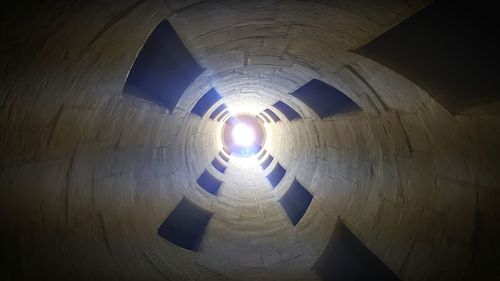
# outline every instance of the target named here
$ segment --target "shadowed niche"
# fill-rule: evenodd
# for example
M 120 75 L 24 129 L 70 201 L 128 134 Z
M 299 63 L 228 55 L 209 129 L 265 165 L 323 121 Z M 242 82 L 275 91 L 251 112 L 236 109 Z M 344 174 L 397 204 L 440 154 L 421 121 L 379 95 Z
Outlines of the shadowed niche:
M 270 173 L 267 177 L 272 186 L 275 187 L 280 183 L 286 172 L 286 170 L 281 166 L 279 162 L 278 162 Z
M 230 114 L 231 113 L 227 110 L 225 111 L 221 114 L 217 120 L 218 122 L 222 122 L 225 117 L 228 117 L 226 116 Z
M 226 166 L 221 163 L 217 158 L 214 158 L 214 159 L 211 163 L 213 167 L 219 171 L 219 172 L 224 173 L 226 169 Z
M 229 158 L 224 152 L 220 151 L 218 154 L 221 158 L 222 159 L 226 162 L 230 161 L 229 160 Z
M 272 105 L 274 107 L 284 114 L 286 118 L 290 121 L 297 119 L 300 119 L 301 117 L 295 110 L 285 103 L 281 101 L 279 101 Z
M 267 151 L 268 150 L 264 149 L 258 154 L 257 159 L 258 160 L 260 160 L 266 155 Z
M 201 187 L 208 192 L 214 195 L 217 195 L 219 189 L 222 183 L 223 182 L 219 180 L 215 177 L 207 170 L 205 170 L 200 176 L 197 180 L 197 182 L 200 186 Z
M 265 109 L 264 112 L 271 117 L 271 118 L 275 123 L 279 121 L 281 121 L 281 120 L 273 111 L 269 109 Z M 264 113 L 263 116 L 265 116 Z
M 171 112 L 173 111 L 186 88 L 203 72 L 203 68 L 197 63 L 189 52 L 185 47 L 173 28 L 168 21 L 162 21 L 151 34 L 140 51 L 131 69 L 126 81 L 123 91 L 124 93 L 139 97 L 152 102 L 166 108 Z
M 313 198 L 312 194 L 307 190 L 295 179 L 287 191 L 282 197 L 279 201 L 285 210 L 289 218 L 293 225 L 297 224 L 306 212 Z
M 215 120 L 218 115 L 226 109 L 227 109 L 227 106 L 224 104 L 222 104 L 213 111 L 209 118 L 213 120 Z
M 343 223 L 340 219 L 338 219 L 329 242 L 317 262 L 313 265 L 312 270 L 317 272 L 324 281 L 364 281 L 368 280 L 381 281 L 399 281 L 398 277 L 351 232 Z
M 200 247 L 206 228 L 213 213 L 203 209 L 184 197 L 179 204 L 175 208 L 165 220 L 158 229 L 158 235 L 172 243 L 180 247 L 193 251 L 199 251 Z
M 322 119 L 340 113 L 350 113 L 360 111 L 360 107 L 348 97 L 337 89 L 319 80 L 314 79 L 301 87 L 291 94 L 300 100 L 308 106 Z
M 269 154 L 267 158 L 260 164 L 263 169 L 265 170 L 272 162 L 274 158 Z
M 500 93 L 498 89 L 497 76 L 498 63 L 500 58 L 498 38 L 500 34 L 496 12 L 497 8 L 486 2 L 479 5 L 457 2 L 452 5 L 446 1 L 435 1 L 403 22 L 378 37 L 362 47 L 352 51 L 363 56 L 367 57 L 392 69 L 426 90 L 430 95 L 452 114 L 459 114 L 500 113 Z
M 216 90 L 212 88 L 199 99 L 192 110 L 191 113 L 195 114 L 201 117 L 205 115 L 205 114 L 216 102 L 222 98 Z
M 262 113 L 261 112 L 258 116 L 262 118 L 267 124 L 268 122 L 269 124 L 270 120 L 267 116 Z

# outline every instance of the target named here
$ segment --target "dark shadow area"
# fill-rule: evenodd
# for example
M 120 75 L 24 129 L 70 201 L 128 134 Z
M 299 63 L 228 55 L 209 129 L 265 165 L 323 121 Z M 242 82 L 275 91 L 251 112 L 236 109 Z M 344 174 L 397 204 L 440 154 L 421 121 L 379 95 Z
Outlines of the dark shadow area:
M 212 166 L 220 172 L 223 173 L 225 172 L 226 166 L 220 162 L 217 158 L 213 158 L 215 159 L 211 162 Z
M 213 120 L 215 120 L 218 115 L 227 108 L 225 104 L 222 104 L 213 111 L 209 118 Z
M 411 17 L 354 52 L 378 62 L 392 69 L 421 87 L 452 114 L 459 114 L 473 108 L 500 102 L 500 92 L 497 85 L 497 69 L 500 59 L 499 28 L 497 10 L 494 4 L 482 3 L 475 6 L 468 3 L 441 1 L 435 1 Z M 500 112 L 497 106 L 495 112 Z
M 281 101 L 277 101 L 273 106 L 285 115 L 288 120 L 291 121 L 296 119 L 300 119 L 301 117 L 295 110 L 285 103 Z
M 222 148 L 224 152 L 228 155 L 231 155 L 232 152 L 226 147 L 224 145 L 223 148 Z
M 394 273 L 367 248 L 363 244 L 342 222 L 338 219 L 329 242 L 321 255 L 311 269 L 317 272 L 324 281 L 364 281 L 368 280 L 381 281 L 399 281 L 399 279 Z
M 267 158 L 266 157 L 265 161 L 260 164 L 263 169 L 265 170 L 272 162 L 274 158 L 269 154 Z
M 286 170 L 281 166 L 279 162 L 278 162 L 271 172 L 267 177 L 272 186 L 275 187 L 280 183 L 286 172 Z
M 214 195 L 217 195 L 219 189 L 222 182 L 216 178 L 207 170 L 205 170 L 200 176 L 197 180 L 197 182 L 200 186 L 201 187 L 208 192 Z
M 291 94 L 308 106 L 322 119 L 336 114 L 345 113 L 349 113 L 361 111 L 361 109 L 357 104 L 344 94 L 337 89 L 319 80 L 314 79 L 301 87 Z
M 263 149 L 264 150 L 260 150 L 262 151 L 258 154 L 257 159 L 260 160 L 262 159 L 267 152 L 267 150 Z
M 260 113 L 258 116 L 262 118 L 266 123 L 269 123 L 270 121 L 270 119 L 266 116 L 264 114 Z
M 166 108 L 171 112 L 173 111 L 186 88 L 203 72 L 203 68 L 197 63 L 185 47 L 173 28 L 168 21 L 162 21 L 151 34 L 140 51 L 131 69 L 126 81 L 123 91 L 124 93 L 136 96 L 152 102 Z
M 212 215 L 212 213 L 203 209 L 185 198 L 183 198 L 179 204 L 175 208 L 165 220 L 158 229 L 158 235 L 176 245 L 191 251 L 199 251 L 202 240 L 207 226 Z
M 312 194 L 307 190 L 295 179 L 292 184 L 287 191 L 281 198 L 279 201 L 285 210 L 289 218 L 293 225 L 297 224 L 303 216 L 307 210 L 313 198 Z
M 229 114 L 229 111 L 227 110 L 223 112 L 221 116 L 216 120 L 220 122 Z
M 275 123 L 279 121 L 281 121 L 281 120 L 273 111 L 269 109 L 265 109 L 264 112 L 271 117 L 271 118 Z
M 212 88 L 200 98 L 193 108 L 191 112 L 192 113 L 197 115 L 201 117 L 205 115 L 205 114 L 216 102 L 222 98 L 215 89 Z
M 229 160 L 229 157 L 221 151 L 218 153 L 221 158 L 226 162 L 230 161 Z

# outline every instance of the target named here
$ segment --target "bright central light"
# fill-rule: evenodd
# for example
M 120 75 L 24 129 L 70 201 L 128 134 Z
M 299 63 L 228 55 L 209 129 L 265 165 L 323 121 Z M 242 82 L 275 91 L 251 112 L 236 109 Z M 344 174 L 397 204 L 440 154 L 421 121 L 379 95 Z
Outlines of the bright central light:
M 232 138 L 235 144 L 241 146 L 247 147 L 253 145 L 256 137 L 255 132 L 253 128 L 245 124 L 241 123 L 239 123 L 233 128 L 232 133 Z

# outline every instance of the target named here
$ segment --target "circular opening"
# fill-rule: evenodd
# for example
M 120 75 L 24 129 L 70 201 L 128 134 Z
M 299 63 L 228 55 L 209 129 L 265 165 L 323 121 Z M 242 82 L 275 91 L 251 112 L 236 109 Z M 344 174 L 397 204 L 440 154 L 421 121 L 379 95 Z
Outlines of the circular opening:
M 236 156 L 243 157 L 248 157 L 254 155 L 260 151 L 264 145 L 265 135 L 264 129 L 259 121 L 255 117 L 248 115 L 231 116 L 226 122 L 223 128 L 222 136 L 223 144 L 230 152 Z
M 247 124 L 242 123 L 235 125 L 232 129 L 232 140 L 236 145 L 248 147 L 255 143 L 255 132 L 253 128 L 252 127 L 247 125 Z

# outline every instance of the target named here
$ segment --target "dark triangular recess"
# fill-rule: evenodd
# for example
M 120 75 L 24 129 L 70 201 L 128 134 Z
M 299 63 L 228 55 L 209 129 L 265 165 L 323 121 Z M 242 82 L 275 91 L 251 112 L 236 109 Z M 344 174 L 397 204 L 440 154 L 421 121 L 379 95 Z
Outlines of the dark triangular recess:
M 280 183 L 284 176 L 286 172 L 286 170 L 281 166 L 279 162 L 278 162 L 271 172 L 267 177 L 272 186 L 275 187 Z
M 216 157 L 211 163 L 213 167 L 219 171 L 219 172 L 224 173 L 226 168 L 226 166 L 220 162 Z
M 222 104 L 218 107 L 217 107 L 210 116 L 209 118 L 213 120 L 215 120 L 218 115 L 227 108 L 225 104 Z
M 265 170 L 272 162 L 274 158 L 269 154 L 267 158 L 261 163 L 261 167 Z
M 281 120 L 272 110 L 268 109 L 267 109 L 263 111 L 265 112 L 265 113 L 271 117 L 271 120 L 272 118 L 274 122 L 277 122 Z
M 288 120 L 291 121 L 296 119 L 300 119 L 301 117 L 295 110 L 285 103 L 281 101 L 277 101 L 273 106 L 285 115 Z
M 170 214 L 161 225 L 157 231 L 159 236 L 178 246 L 191 251 L 199 251 L 202 240 L 207 226 L 213 213 L 203 209 L 185 198 L 184 197 L 181 201 Z
M 461 114 L 471 110 L 475 114 L 499 112 L 500 93 L 497 82 L 498 78 L 497 70 L 500 59 L 500 45 L 498 39 L 500 32 L 498 21 L 497 10 L 493 1 L 484 1 L 478 6 L 465 1 L 454 1 L 452 6 L 446 1 L 430 1 L 431 3 L 407 19 L 353 52 L 369 58 L 393 70 L 422 88 L 452 114 Z
M 204 116 L 207 111 L 218 101 L 222 98 L 215 89 L 212 88 L 199 99 L 192 110 L 191 113 L 195 114 L 201 117 Z
M 207 170 L 205 170 L 201 176 L 197 179 L 197 183 L 205 190 L 210 193 L 214 195 L 217 195 L 219 189 L 222 183 L 223 182 L 219 180 L 215 177 Z
M 173 28 L 168 21 L 162 21 L 151 34 L 140 51 L 133 65 L 127 78 L 123 92 L 132 95 L 145 99 L 166 108 L 171 112 L 173 111 L 185 90 L 203 71 L 203 70 L 185 47 Z
M 319 80 L 314 79 L 309 82 L 292 93 L 290 93 L 308 106 L 321 118 L 325 118 L 341 113 L 351 113 L 361 111 L 360 107 L 348 97 L 337 89 Z
M 399 281 L 398 277 L 349 230 L 339 219 L 336 224 L 330 240 L 322 254 L 313 266 L 312 270 L 317 272 L 324 281 L 364 281 L 368 280 L 381 281 Z
M 307 190 L 295 179 L 292 184 L 287 191 L 282 197 L 279 201 L 285 210 L 289 218 L 293 225 L 297 224 L 303 216 L 307 210 L 313 198 L 312 194 Z

